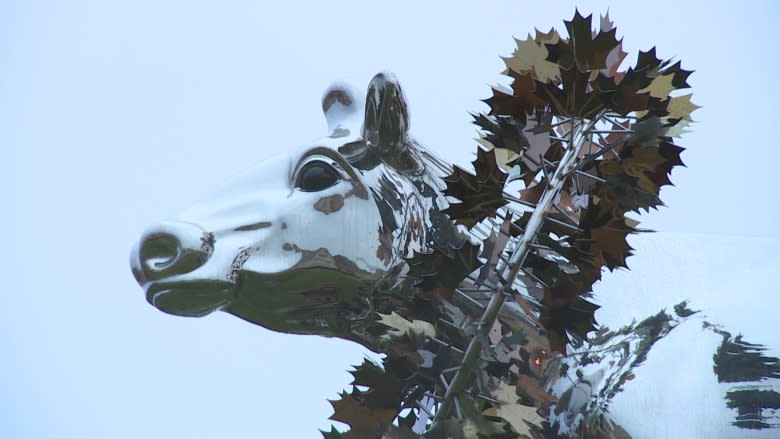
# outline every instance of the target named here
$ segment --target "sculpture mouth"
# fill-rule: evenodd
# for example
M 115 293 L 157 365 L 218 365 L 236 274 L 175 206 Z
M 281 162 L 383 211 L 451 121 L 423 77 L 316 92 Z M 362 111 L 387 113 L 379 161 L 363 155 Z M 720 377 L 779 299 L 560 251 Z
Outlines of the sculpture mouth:
M 222 308 L 232 301 L 235 291 L 235 284 L 219 281 L 203 280 L 201 281 L 191 281 L 167 283 L 161 282 L 152 283 L 147 289 L 146 296 L 148 302 L 163 312 L 177 316 L 198 317 L 204 316 Z

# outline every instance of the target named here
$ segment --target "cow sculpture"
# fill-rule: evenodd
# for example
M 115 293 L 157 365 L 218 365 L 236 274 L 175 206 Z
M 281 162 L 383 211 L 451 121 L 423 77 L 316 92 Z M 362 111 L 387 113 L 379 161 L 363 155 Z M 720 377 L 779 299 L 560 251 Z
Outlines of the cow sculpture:
M 530 117 L 524 125 L 500 118 L 478 120 L 480 126 L 511 133 L 494 141 L 496 149 L 518 129 L 532 136 L 542 132 L 559 143 L 566 140 L 551 130 L 569 127 L 572 141 L 562 156 L 554 157 L 558 168 L 546 169 L 549 154 L 533 159 L 533 145 L 524 144 L 524 153 L 514 164 L 542 175 L 542 185 L 526 179 L 526 194 L 518 198 L 501 190 L 507 174 L 496 168 L 493 150 L 479 149 L 476 178 L 472 185 L 498 184 L 501 203 L 472 198 L 471 203 L 489 205 L 478 219 L 453 221 L 452 191 L 460 172 L 418 144 L 409 134 L 409 116 L 403 91 L 392 73 L 380 73 L 371 80 L 365 97 L 339 82 L 327 90 L 321 100 L 329 135 L 291 153 L 268 160 L 213 195 L 211 199 L 145 231 L 130 255 L 132 271 L 150 304 L 169 314 L 197 317 L 221 310 L 274 331 L 337 337 L 356 342 L 387 356 L 382 367 L 366 363 L 354 371 L 356 388 L 334 404 L 336 420 L 350 424 L 350 433 L 327 432 L 325 437 L 386 438 L 566 437 L 625 438 L 629 435 L 608 418 L 607 407 L 655 343 L 694 313 L 683 303 L 613 332 L 603 327 L 587 339 L 575 336 L 594 329 L 578 295 L 565 308 L 554 308 L 570 278 L 600 277 L 601 267 L 618 265 L 605 250 L 596 271 L 585 272 L 596 251 L 592 246 L 612 188 L 612 174 L 587 169 L 597 155 L 582 149 L 596 125 L 576 116 L 535 131 Z M 709 324 L 724 340 L 714 359 L 719 382 L 751 382 L 756 385 L 728 394 L 739 414 L 733 424 L 745 428 L 775 427 L 771 413 L 777 392 L 759 387 L 767 379 L 780 379 L 780 361 L 762 355 L 762 349 Z M 660 123 L 647 128 L 651 117 L 604 133 L 625 133 L 621 146 L 602 147 L 601 158 L 630 159 L 633 151 L 662 148 L 646 129 L 666 130 Z M 573 174 L 580 173 L 600 195 L 588 197 L 581 181 L 565 186 Z M 550 106 L 536 116 L 537 129 L 551 112 Z M 566 208 L 571 208 L 580 223 L 566 223 Z M 628 234 L 621 218 L 609 227 Z M 577 13 L 574 25 L 591 26 Z M 505 96 L 496 93 L 495 110 Z M 619 116 L 600 110 L 610 121 Z M 482 170 L 495 177 L 480 178 Z M 587 201 L 577 202 L 578 191 Z

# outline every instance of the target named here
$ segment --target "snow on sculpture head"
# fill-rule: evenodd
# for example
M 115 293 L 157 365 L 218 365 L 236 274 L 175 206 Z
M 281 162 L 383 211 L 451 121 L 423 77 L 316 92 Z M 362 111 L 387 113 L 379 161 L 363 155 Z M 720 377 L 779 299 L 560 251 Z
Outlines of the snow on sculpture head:
M 346 86 L 336 83 L 323 94 L 322 105 L 328 124 L 329 135 L 294 152 L 269 159 L 199 204 L 192 207 L 173 220 L 161 222 L 147 229 L 131 253 L 131 268 L 151 304 L 169 314 L 199 317 L 220 309 L 259 325 L 282 332 L 317 334 L 355 339 L 362 319 L 367 315 L 373 290 L 391 288 L 396 285 L 406 257 L 454 236 L 454 229 L 441 211 L 447 207 L 437 178 L 444 166 L 416 144 L 408 135 L 409 120 L 404 95 L 394 75 L 380 73 L 370 82 L 365 103 Z

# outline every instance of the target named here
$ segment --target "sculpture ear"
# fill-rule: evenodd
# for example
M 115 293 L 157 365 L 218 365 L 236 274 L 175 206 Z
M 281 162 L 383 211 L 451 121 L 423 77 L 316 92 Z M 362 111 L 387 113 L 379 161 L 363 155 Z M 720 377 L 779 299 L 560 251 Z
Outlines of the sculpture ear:
M 329 133 L 331 137 L 341 137 L 352 134 L 357 135 L 360 129 L 360 111 L 363 106 L 363 101 L 357 99 L 356 94 L 350 86 L 340 82 L 334 82 L 325 92 L 322 97 L 322 109 L 327 121 Z
M 409 119 L 406 101 L 405 97 L 398 81 L 392 73 L 379 73 L 371 81 L 367 90 L 363 130 L 363 137 L 369 147 L 378 152 L 381 156 L 385 156 L 389 153 L 398 153 L 407 148 Z

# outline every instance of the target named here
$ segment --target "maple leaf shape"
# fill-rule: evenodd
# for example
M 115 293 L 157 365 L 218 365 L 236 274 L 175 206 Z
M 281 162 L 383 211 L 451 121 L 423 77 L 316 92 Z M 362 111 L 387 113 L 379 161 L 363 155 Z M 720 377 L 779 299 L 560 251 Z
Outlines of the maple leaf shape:
M 565 353 L 565 347 L 570 341 L 569 335 L 573 335 L 584 341 L 588 332 L 596 331 L 595 311 L 600 307 L 580 297 L 572 304 L 567 303 L 562 305 L 546 293 L 542 302 L 543 306 L 539 319 L 545 329 L 549 331 L 550 347 L 555 351 Z
M 559 68 L 558 64 L 548 61 L 548 51 L 544 43 L 553 39 L 558 40 L 557 32 L 552 30 L 555 36 L 551 35 L 545 35 L 541 38 L 532 38 L 529 33 L 527 38 L 523 40 L 515 39 L 517 47 L 510 57 L 502 58 L 504 61 L 508 70 L 524 74 L 532 74 L 533 78 L 543 83 L 554 81 L 559 75 Z
M 497 163 L 494 150 L 487 151 L 478 147 L 476 160 L 472 162 L 477 175 L 470 174 L 455 165 L 452 173 L 443 179 L 446 183 L 444 194 L 458 199 L 461 203 L 452 203 L 444 212 L 450 216 L 457 224 L 463 224 L 470 228 L 479 222 L 490 216 L 495 216 L 497 210 L 508 203 L 503 196 L 503 189 L 507 174 L 501 170 Z
M 488 134 L 484 138 L 496 148 L 504 148 L 512 151 L 519 155 L 523 154 L 525 150 L 529 145 L 529 141 L 523 132 L 524 126 L 508 116 L 500 116 L 490 117 L 483 114 L 473 115 L 474 123 Z
M 591 73 L 591 81 L 595 80 L 599 73 L 607 77 L 615 77 L 619 81 L 622 77 L 622 73 L 617 72 L 620 65 L 627 55 L 627 52 L 624 52 L 622 48 L 622 40 L 620 40 L 617 46 L 612 49 L 608 54 L 605 61 L 606 67 L 603 69 L 593 70 Z M 607 32 L 615 29 L 614 23 L 609 18 L 609 12 L 600 18 L 600 32 Z
M 600 279 L 600 264 L 594 260 L 593 255 L 580 248 L 583 239 L 575 237 L 570 237 L 555 239 L 543 234 L 537 234 L 537 241 L 542 247 L 527 255 L 524 265 L 524 272 L 533 274 L 534 279 L 542 284 L 546 295 L 556 300 L 562 300 L 566 303 L 575 300 L 580 296 L 592 291 L 592 287 L 596 280 Z M 552 251 L 560 258 L 564 258 L 565 263 L 556 258 L 556 262 L 540 255 L 545 254 L 549 257 Z M 576 267 L 576 271 L 572 272 L 573 267 Z
M 692 120 L 690 116 L 692 112 L 701 107 L 695 104 L 690 101 L 692 94 L 688 94 L 682 96 L 671 98 L 667 107 L 668 111 L 668 117 L 671 119 L 682 119 L 688 121 Z
M 543 178 L 538 182 L 533 181 L 534 175 L 529 175 L 526 182 L 529 186 L 524 189 L 520 190 L 520 198 L 524 201 L 535 204 L 540 200 L 547 186 L 547 181 Z
M 671 66 L 667 66 L 667 61 L 659 64 L 658 73 L 651 81 L 649 85 L 644 89 L 639 92 L 648 92 L 650 96 L 663 100 L 667 99 L 672 91 L 690 87 L 686 80 L 692 72 L 681 69 L 681 62 L 678 62 Z M 654 66 L 658 58 L 651 62 Z M 657 67 L 650 67 L 650 72 Z M 652 78 L 652 73 L 647 75 Z
M 657 195 L 658 187 L 644 171 L 655 171 L 656 167 L 664 161 L 661 161 L 649 168 L 635 158 L 634 161 L 624 160 L 629 164 L 630 171 L 620 163 L 612 160 L 599 161 L 596 166 L 598 174 L 604 181 L 595 191 L 601 199 L 608 200 L 622 207 L 622 211 L 634 211 L 639 212 L 640 208 L 646 210 L 663 204 Z
M 684 148 L 674 144 L 667 140 L 660 142 L 658 149 L 660 154 L 667 160 L 667 164 L 673 166 L 685 166 L 680 157 L 681 154 Z
M 645 175 L 659 188 L 665 185 L 670 185 L 672 184 L 669 178 L 674 167 L 679 166 L 685 166 L 681 159 L 680 155 L 684 148 L 675 145 L 669 141 L 665 140 L 659 142 L 658 153 L 666 160 L 652 172 L 645 172 Z
M 383 366 L 379 366 L 367 360 L 350 372 L 353 376 L 352 393 L 341 392 L 339 400 L 330 401 L 335 413 L 329 418 L 350 425 L 350 430 L 341 434 L 333 427 L 330 432 L 322 432 L 326 439 L 360 439 L 368 437 L 381 437 L 404 406 L 403 401 L 404 396 L 416 397 L 414 392 L 408 394 L 408 384 L 399 377 L 408 375 L 405 364 L 400 366 L 404 371 L 399 370 L 398 357 L 391 352 L 383 361 Z M 399 418 L 399 424 L 407 421 L 403 418 Z
M 521 174 L 529 172 L 534 173 L 539 170 L 543 158 L 547 153 L 552 144 L 550 138 L 551 133 L 552 111 L 536 111 L 532 117 L 528 117 L 524 126 L 509 116 L 487 116 L 483 114 L 474 115 L 474 123 L 480 127 L 486 134 L 484 138 L 494 148 L 511 150 L 514 155 L 514 159 L 510 161 L 504 161 L 508 167 L 521 164 Z
M 505 428 L 506 422 L 497 422 L 487 418 L 481 411 L 482 403 L 476 401 L 467 394 L 462 394 L 457 397 L 461 417 L 451 416 L 437 420 L 435 427 L 424 434 L 425 439 L 500 439 L 512 437 L 516 437 L 515 435 L 509 436 Z
M 670 73 L 673 75 L 672 83 L 675 89 L 679 89 L 690 88 L 690 86 L 687 82 L 687 78 L 694 72 L 692 71 L 688 71 L 681 68 L 681 61 L 679 61 L 663 71 L 666 73 Z
M 665 95 L 661 98 L 651 95 L 651 91 L 658 94 L 663 87 L 663 83 L 659 82 L 656 87 L 650 87 L 666 64 L 655 56 L 655 47 L 646 52 L 640 51 L 635 65 L 619 76 L 617 74 L 613 77 L 600 73 L 593 83 L 593 87 L 598 90 L 606 107 L 611 110 L 623 115 L 633 112 L 649 111 L 653 114 L 662 116 L 666 115 L 668 102 Z M 676 89 L 674 75 L 672 71 L 672 84 Z
M 479 251 L 479 245 L 475 245 L 466 240 L 459 248 L 442 249 L 436 248 L 430 253 L 419 253 L 415 251 L 413 257 L 406 260 L 409 267 L 408 276 L 417 279 L 413 286 L 420 288 L 424 292 L 431 292 L 441 295 L 450 301 L 453 289 L 459 285 L 468 275 L 481 266 L 481 262 L 477 258 Z
M 556 29 L 552 28 L 547 32 L 542 32 L 535 28 L 535 36 L 534 38 L 537 43 L 542 44 L 555 44 L 561 39 L 559 34 Z
M 533 252 L 529 252 L 526 256 L 523 268 L 527 273 L 531 273 L 536 279 L 546 286 L 556 285 L 561 272 L 560 268 L 556 263 L 539 256 Z
M 564 21 L 569 37 L 568 39 L 561 39 L 555 44 L 551 44 L 547 46 L 549 54 L 548 60 L 556 63 L 566 70 L 575 67 L 583 71 L 587 71 L 607 68 L 607 58 L 612 51 L 619 46 L 620 42 L 616 38 L 616 28 L 602 29 L 598 32 L 594 33 L 592 29 L 592 15 L 584 17 L 576 10 L 575 15 L 571 21 Z
M 381 437 L 393 421 L 400 409 L 396 406 L 391 408 L 372 408 L 362 403 L 356 395 L 349 394 L 345 392 L 339 393 L 340 399 L 329 401 L 334 409 L 334 413 L 329 419 L 347 424 L 351 429 L 337 437 L 342 437 L 345 439 L 357 439 Z
M 625 153 L 620 164 L 625 173 L 637 178 L 637 184 L 639 188 L 649 193 L 657 195 L 659 191 L 658 187 L 646 174 L 655 172 L 658 168 L 666 163 L 666 159 L 661 155 L 658 147 L 639 147 L 628 149 Z
M 572 245 L 572 239 L 568 238 L 553 238 L 547 234 L 539 233 L 537 236 L 537 242 L 541 245 L 549 249 L 548 251 L 552 251 L 565 258 L 572 264 L 578 264 L 591 261 L 591 255 Z
M 548 406 L 555 402 L 555 397 L 546 391 L 538 379 L 529 375 L 524 374 L 517 376 L 517 390 L 518 394 L 525 396 L 526 400 L 535 401 L 543 410 L 550 407 Z M 538 355 L 537 358 L 541 358 Z
M 387 339 L 407 339 L 418 342 L 416 344 L 422 344 L 426 341 L 436 336 L 436 331 L 433 325 L 426 321 L 422 320 L 408 320 L 393 311 L 389 315 L 379 313 L 379 323 L 392 329 L 387 335 Z
M 627 243 L 626 236 L 633 231 L 622 221 L 616 221 L 611 225 L 593 229 L 591 231 L 591 238 L 597 243 L 590 248 L 595 249 L 600 252 L 605 265 L 611 270 L 619 267 L 628 268 L 626 264 L 626 258 L 632 254 L 633 248 Z
M 673 85 L 674 73 L 670 73 L 668 74 L 662 74 L 653 78 L 649 85 L 645 88 L 638 91 L 640 93 L 649 93 L 650 96 L 662 99 L 666 99 L 671 92 L 677 88 Z
M 499 90 L 493 89 L 494 96 L 483 101 L 491 107 L 490 115 L 505 115 L 510 116 L 520 123 L 525 125 L 527 115 L 533 113 L 536 109 L 543 108 L 546 104 L 546 100 L 536 94 L 537 84 L 532 74 L 528 73 L 524 74 L 509 70 L 507 75 L 514 79 L 512 83 L 512 95 Z
M 604 108 L 603 98 L 601 93 L 591 88 L 589 84 L 589 78 L 590 74 L 574 66 L 567 69 L 561 69 L 561 80 L 559 84 L 537 84 L 535 94 L 549 104 L 554 114 L 559 116 L 591 118 L 599 111 Z
M 649 51 L 638 51 L 637 61 L 634 70 L 637 72 L 645 73 L 646 75 L 652 75 L 665 65 L 663 61 L 657 57 L 656 51 L 656 47 L 652 47 Z
M 330 431 L 326 431 L 320 430 L 322 434 L 324 439 L 343 439 L 345 438 L 345 434 L 340 432 L 341 431 L 336 430 L 335 426 L 331 426 L 331 430 Z
M 605 266 L 611 270 L 620 267 L 627 268 L 626 258 L 632 254 L 632 247 L 627 243 L 626 238 L 629 233 L 634 233 L 636 230 L 626 224 L 621 210 L 607 199 L 603 198 L 594 206 L 588 209 L 582 218 L 580 226 L 584 231 L 583 235 L 578 244 L 582 250 L 592 255 L 595 266 Z
M 632 132 L 625 141 L 630 146 L 637 147 L 654 146 L 658 146 L 661 138 L 666 135 L 669 127 L 664 121 L 664 118 L 655 116 L 645 113 L 644 117 L 634 123 L 631 124 L 630 128 Z
M 506 420 L 518 434 L 529 437 L 533 435 L 534 430 L 540 430 L 545 419 L 538 414 L 535 407 L 523 405 L 518 402 L 519 398 L 516 387 L 499 379 L 498 385 L 490 393 L 497 402 L 493 407 L 490 407 L 482 412 L 486 416 L 497 417 Z
M 396 409 L 403 396 L 404 386 L 400 379 L 368 360 L 364 360 L 362 364 L 358 366 L 350 373 L 355 377 L 351 385 L 367 387 L 367 390 L 359 391 L 362 406 L 372 409 L 384 408 L 389 409 Z
M 649 93 L 638 93 L 650 83 L 641 75 L 635 74 L 633 68 L 629 68 L 623 75 L 619 83 L 616 82 L 616 78 L 607 76 L 599 73 L 595 81 L 593 81 L 594 87 L 599 91 L 602 100 L 607 108 L 621 115 L 626 115 L 632 112 L 646 110 L 649 102 Z

